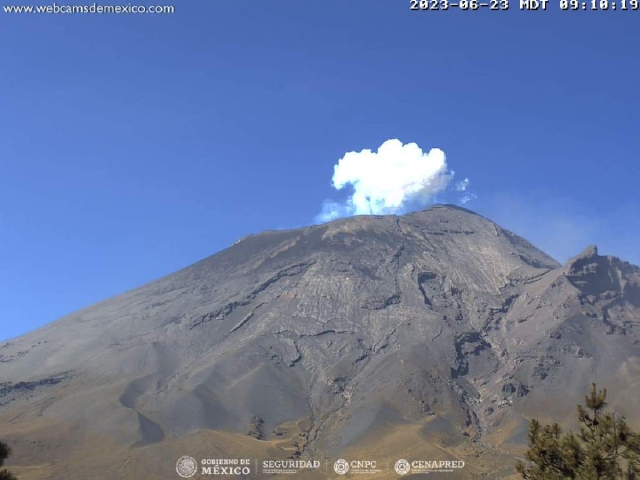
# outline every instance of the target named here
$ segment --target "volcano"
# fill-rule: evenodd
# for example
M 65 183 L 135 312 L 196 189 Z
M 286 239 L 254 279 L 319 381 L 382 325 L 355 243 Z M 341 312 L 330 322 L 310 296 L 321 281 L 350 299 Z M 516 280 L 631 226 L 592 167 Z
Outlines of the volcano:
M 261 472 L 263 459 L 320 461 L 322 467 L 298 472 L 300 478 L 334 478 L 334 460 L 376 461 L 377 470 L 366 478 L 400 478 L 392 466 L 399 459 L 463 462 L 464 466 L 447 473 L 434 473 L 430 478 L 506 478 L 513 474 L 515 462 L 526 446 L 527 422 L 531 417 L 575 427 L 575 409 L 593 381 L 609 390 L 609 405 L 627 416 L 630 426 L 640 427 L 640 409 L 628 410 L 640 396 L 640 268 L 612 256 L 601 256 L 593 245 L 562 266 L 527 241 L 470 210 L 440 204 L 426 210 L 401 216 L 359 216 L 294 230 L 270 231 L 245 237 L 223 251 L 164 278 L 69 315 L 24 336 L 0 344 L 0 438 L 13 446 L 10 468 L 24 480 L 177 479 L 176 461 L 185 454 L 196 459 L 250 459 L 251 478 L 291 478 Z M 199 472 L 193 478 L 211 478 Z

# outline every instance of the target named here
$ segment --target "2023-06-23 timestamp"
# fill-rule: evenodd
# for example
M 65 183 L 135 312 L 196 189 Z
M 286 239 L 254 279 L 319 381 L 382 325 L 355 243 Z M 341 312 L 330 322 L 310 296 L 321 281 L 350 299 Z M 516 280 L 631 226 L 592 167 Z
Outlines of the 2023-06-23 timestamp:
M 410 0 L 410 9 L 415 11 L 420 10 L 448 10 L 451 8 L 457 8 L 463 10 L 476 10 L 480 9 L 497 10 L 509 10 L 509 0 Z
M 439 10 L 448 10 L 454 8 L 462 10 L 493 10 L 504 11 L 509 10 L 510 6 L 509 0 L 410 0 L 410 10 L 418 11 Z M 553 5 L 559 5 L 560 10 L 566 11 L 589 10 L 620 11 L 640 9 L 640 0 L 561 0 Z M 520 10 L 545 10 L 550 9 L 550 0 L 514 0 L 514 6 L 518 6 Z

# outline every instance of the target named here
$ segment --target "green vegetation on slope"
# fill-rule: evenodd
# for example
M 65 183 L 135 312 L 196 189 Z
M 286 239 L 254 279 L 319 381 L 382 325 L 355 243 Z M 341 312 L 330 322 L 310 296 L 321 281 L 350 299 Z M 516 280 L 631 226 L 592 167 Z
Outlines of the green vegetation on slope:
M 591 392 L 586 398 L 586 407 L 578 405 L 577 410 L 580 427 L 579 433 L 570 432 L 563 435 L 558 423 L 543 426 L 535 419 L 530 422 L 529 439 L 529 448 L 525 456 L 529 464 L 519 462 L 516 468 L 524 479 L 537 480 L 564 480 L 568 479 L 591 480 L 599 479 L 606 480 L 640 480 L 640 434 L 633 432 L 626 423 L 624 417 L 606 410 L 606 390 L 596 391 L 596 385 L 592 384 Z

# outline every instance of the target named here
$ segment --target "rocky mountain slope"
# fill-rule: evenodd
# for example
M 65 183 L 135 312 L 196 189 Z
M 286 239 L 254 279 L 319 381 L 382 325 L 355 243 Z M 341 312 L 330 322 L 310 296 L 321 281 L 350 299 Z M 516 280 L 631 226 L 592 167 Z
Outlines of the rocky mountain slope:
M 593 380 L 609 389 L 612 408 L 622 408 L 632 425 L 640 426 L 640 409 L 628 409 L 640 396 L 640 269 L 615 257 L 601 256 L 592 246 L 562 266 L 520 237 L 465 209 L 441 205 L 403 216 L 361 216 L 296 230 L 268 232 L 244 238 L 228 249 L 165 278 L 70 315 L 22 337 L 0 344 L 0 437 L 14 445 L 13 468 L 26 479 L 175 478 L 175 459 L 186 454 L 199 458 L 286 458 L 297 453 L 303 458 L 376 457 L 386 462 L 408 457 L 465 460 L 466 468 L 442 478 L 495 478 L 509 475 L 526 439 L 527 419 L 533 416 L 572 424 L 574 408 Z

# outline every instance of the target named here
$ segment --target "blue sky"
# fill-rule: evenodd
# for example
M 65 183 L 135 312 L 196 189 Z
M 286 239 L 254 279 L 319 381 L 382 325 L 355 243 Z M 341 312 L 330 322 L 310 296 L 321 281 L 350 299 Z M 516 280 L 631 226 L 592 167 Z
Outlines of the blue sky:
M 603 251 L 640 264 L 638 207 L 640 98 L 639 78 L 640 11 L 561 12 L 556 5 L 545 12 L 520 12 L 514 2 L 508 12 L 410 12 L 408 1 L 353 0 L 240 2 L 209 0 L 175 0 L 174 16 L 0 15 L 0 254 L 0 340 L 14 337 L 73 311 L 165 275 L 224 248 L 245 234 L 311 224 L 327 199 L 343 202 L 350 190 L 336 191 L 331 185 L 334 166 L 347 152 L 374 149 L 390 138 L 418 144 L 422 149 L 442 148 L 457 182 L 467 177 L 476 199 L 464 205 L 525 236 L 561 261 L 593 242 Z M 458 202 L 453 182 L 434 201 Z

